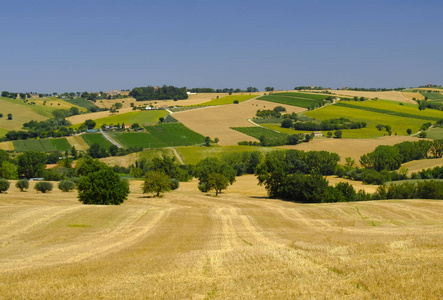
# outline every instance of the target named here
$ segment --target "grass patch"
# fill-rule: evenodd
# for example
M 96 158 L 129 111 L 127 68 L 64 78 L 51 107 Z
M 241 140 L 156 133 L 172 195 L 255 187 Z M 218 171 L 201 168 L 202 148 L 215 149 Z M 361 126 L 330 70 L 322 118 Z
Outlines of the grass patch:
M 0 137 L 4 137 L 7 135 L 5 134 L 9 132 L 9 130 L 0 128 Z
M 220 105 L 233 104 L 233 103 L 236 99 L 239 103 L 245 101 L 249 100 L 258 96 L 259 95 L 230 95 L 228 96 L 222 97 L 218 99 L 216 99 L 203 103 L 202 103 L 197 106 L 207 106 Z
M 311 94 L 297 93 L 292 92 L 290 93 L 274 93 L 270 95 L 263 96 L 257 99 L 282 104 L 290 105 L 299 107 L 308 108 L 315 106 L 323 102 L 323 100 L 332 95 Z
M 425 97 L 429 97 L 427 98 L 431 101 L 439 102 L 443 102 L 443 94 L 442 94 L 439 92 L 419 92 Z
M 287 134 L 280 132 L 276 132 L 272 130 L 266 128 L 258 127 L 232 127 L 232 129 L 236 130 L 245 134 L 253 137 L 257 139 L 259 139 L 263 136 L 268 139 L 273 140 L 284 140 L 286 141 L 288 134 Z
M 180 153 L 183 158 L 185 163 L 195 165 L 200 161 L 208 157 L 213 157 L 220 158 L 226 153 L 233 153 L 259 151 L 265 154 L 265 153 L 276 150 L 275 148 L 266 147 L 246 146 L 213 146 L 209 147 L 199 146 L 194 147 L 177 147 L 176 150 Z
M 60 138 L 58 139 L 40 139 L 22 140 L 14 141 L 12 142 L 14 146 L 15 151 L 19 152 L 34 151 L 44 152 L 63 151 L 70 150 L 71 146 L 68 141 L 64 138 Z
M 189 129 L 181 123 L 169 123 L 153 126 L 145 126 L 146 132 L 133 132 L 129 133 L 119 132 L 111 133 L 112 137 L 122 145 L 126 147 L 160 148 L 165 147 L 184 146 L 201 144 L 205 141 L 203 136 Z
M 443 139 L 443 128 L 439 127 L 434 127 L 436 128 L 431 128 L 426 131 L 427 135 L 427 138 L 432 139 Z
M 110 125 L 112 124 L 116 125 L 117 123 L 122 124 L 122 123 L 129 124 L 137 123 L 141 125 L 141 126 L 146 125 L 157 123 L 160 117 L 164 117 L 169 113 L 164 110 L 151 110 L 149 111 L 135 111 L 126 113 L 118 114 L 107 117 L 95 119 L 96 124 L 96 128 L 100 127 L 104 124 Z M 77 126 L 81 124 L 77 124 L 76 128 Z
M 82 134 L 81 136 L 86 143 L 90 146 L 95 143 L 100 145 L 100 147 L 107 149 L 113 144 L 105 138 L 101 133 L 89 133 L 87 134 Z

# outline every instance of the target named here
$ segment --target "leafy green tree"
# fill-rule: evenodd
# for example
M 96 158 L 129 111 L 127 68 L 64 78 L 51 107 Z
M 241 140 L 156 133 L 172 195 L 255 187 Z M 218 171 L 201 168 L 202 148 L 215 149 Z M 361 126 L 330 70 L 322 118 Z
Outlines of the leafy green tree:
M 227 189 L 229 182 L 228 178 L 226 178 L 223 174 L 217 173 L 210 173 L 207 179 L 206 186 L 206 190 L 209 191 L 213 189 L 216 193 L 216 197 L 223 190 Z
M 330 138 L 334 135 L 333 134 L 330 130 L 328 133 L 327 131 L 327 137 Z
M 334 132 L 334 137 L 339 139 L 342 138 L 342 131 L 341 130 L 337 130 L 335 131 Z
M 205 146 L 208 147 L 210 146 L 210 137 L 208 136 L 206 136 L 204 142 Z
M 270 92 L 270 91 L 274 91 L 274 87 L 265 87 L 265 91 Z
M 207 182 L 210 174 L 215 173 L 219 173 L 224 175 L 228 180 L 231 186 L 235 180 L 236 172 L 232 166 L 224 162 L 217 158 L 206 158 L 200 161 L 196 166 L 194 173 L 194 175 L 199 181 L 199 189 L 203 192 L 207 192 L 209 187 Z
M 281 127 L 284 128 L 292 128 L 293 126 L 293 121 L 290 119 L 284 119 L 281 123 Z
M 381 131 L 386 127 L 382 124 L 378 124 L 377 126 L 376 124 L 376 128 L 380 131 Z
M 78 194 L 79 202 L 86 204 L 109 205 L 118 205 L 122 203 L 126 200 L 129 193 L 129 185 L 127 181 L 121 179 L 110 167 L 102 170 L 88 174 L 87 176 L 81 177 L 78 183 Z
M 76 188 L 74 187 L 76 186 L 74 182 L 70 180 L 63 180 L 59 182 L 58 187 L 58 188 L 64 192 L 69 192 Z
M 5 179 L 1 178 L 0 181 L 0 193 L 2 193 L 8 190 L 10 185 L 9 181 Z
M 162 193 L 167 192 L 171 190 L 171 185 L 170 178 L 164 173 L 160 171 L 149 171 L 145 174 L 143 188 L 143 193 L 152 193 L 150 192 L 156 193 L 156 196 L 159 197 L 161 192 Z
M 407 134 L 410 135 L 411 135 L 412 131 L 412 129 L 408 128 L 407 130 Z
M 26 189 L 30 188 L 29 187 L 29 181 L 26 179 L 21 179 L 17 181 L 15 186 L 22 192 Z
M 18 173 L 22 175 L 26 178 L 42 177 L 45 169 L 46 160 L 47 158 L 45 154 L 40 152 L 32 151 L 28 151 L 18 156 L 17 161 L 18 159 Z
M 109 154 L 110 152 L 111 156 L 116 156 L 116 155 L 118 152 L 118 147 L 116 145 L 112 144 L 111 146 L 110 144 L 109 150 Z
M 34 187 L 34 189 L 43 193 L 45 193 L 49 191 L 52 191 L 53 187 L 53 184 L 50 182 L 40 181 L 42 182 L 37 182 Z
M 7 116 L 7 120 L 12 120 L 13 118 L 12 114 L 10 112 Z
M 219 138 L 217 137 L 215 138 L 214 139 L 214 143 L 217 144 L 218 144 L 219 140 Z
M 427 133 L 425 131 L 421 131 L 419 134 L 419 138 L 426 138 L 427 137 Z
M 118 110 L 118 109 L 122 108 L 123 104 L 119 102 L 118 102 L 114 104 L 116 109 Z
M 104 169 L 108 168 L 106 164 L 100 161 L 89 156 L 84 156 L 78 160 L 76 165 L 75 168 L 75 176 L 86 176 L 91 173 L 97 172 Z
M 87 128 L 88 129 L 92 129 L 96 126 L 96 122 L 91 119 L 89 119 L 85 121 L 84 124 Z
M 72 146 L 71 151 L 71 155 L 75 158 L 73 159 L 77 159 L 78 155 L 78 153 L 75 147 L 76 146 Z
M 18 174 L 16 165 L 15 165 L 12 163 L 7 161 L 3 161 L 1 164 L 0 169 L 0 177 L 7 179 L 18 179 Z

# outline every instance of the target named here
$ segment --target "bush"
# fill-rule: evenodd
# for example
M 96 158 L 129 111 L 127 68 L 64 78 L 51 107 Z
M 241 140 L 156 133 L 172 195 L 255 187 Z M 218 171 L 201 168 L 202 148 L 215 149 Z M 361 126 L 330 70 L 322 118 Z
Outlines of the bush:
M 58 187 L 58 188 L 64 192 L 68 192 L 73 190 L 74 188 L 75 190 L 76 185 L 73 181 L 69 180 L 63 180 L 59 182 Z
M 18 180 L 15 186 L 16 186 L 16 188 L 20 189 L 21 192 L 25 191 L 24 190 L 29 188 L 29 181 L 26 179 L 22 179 Z
M 5 179 L 0 179 L 0 193 L 2 193 L 8 190 L 10 185 L 9 181 Z
M 239 104 L 239 101 L 238 100 L 234 100 L 233 103 L 235 104 Z
M 427 137 L 427 133 L 423 131 L 422 130 L 419 134 L 419 138 L 426 138 Z
M 78 185 L 78 195 L 79 201 L 85 204 L 112 205 L 118 205 L 122 203 L 126 200 L 129 193 L 129 185 L 127 181 L 121 180 L 119 176 L 109 168 L 91 173 L 84 177 L 80 178 Z
M 34 189 L 43 193 L 46 193 L 48 191 L 52 191 L 53 187 L 53 184 L 49 182 L 41 181 L 43 182 L 39 182 L 35 185 Z
M 179 188 L 179 182 L 176 178 L 172 178 L 168 181 L 170 181 L 171 190 L 175 190 Z

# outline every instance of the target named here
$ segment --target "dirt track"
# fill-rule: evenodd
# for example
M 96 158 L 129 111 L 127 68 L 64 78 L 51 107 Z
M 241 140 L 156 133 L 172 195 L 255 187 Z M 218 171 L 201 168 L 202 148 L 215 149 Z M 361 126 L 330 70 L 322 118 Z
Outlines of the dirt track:
M 443 294 L 443 284 L 440 279 L 443 265 L 443 201 L 390 201 L 305 205 L 264 198 L 266 192 L 248 177 L 243 177 L 218 198 L 198 192 L 195 182 L 183 183 L 179 189 L 161 198 L 150 198 L 140 193 L 140 183 L 131 185 L 132 193 L 129 200 L 120 207 L 81 206 L 75 199 L 75 193 L 52 192 L 47 195 L 15 192 L 0 195 L 0 292 L 3 298 L 30 298 L 34 299 L 61 298 L 124 298 L 128 299 L 167 298 L 267 299 L 272 298 L 437 298 Z

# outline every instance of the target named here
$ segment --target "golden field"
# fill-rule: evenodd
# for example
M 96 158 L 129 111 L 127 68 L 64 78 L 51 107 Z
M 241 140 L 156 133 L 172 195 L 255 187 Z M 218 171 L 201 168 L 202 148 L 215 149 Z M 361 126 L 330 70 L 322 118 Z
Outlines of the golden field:
M 219 197 L 199 192 L 195 181 L 181 184 L 180 188 L 160 198 L 151 198 L 141 193 L 141 182 L 132 181 L 130 199 L 120 206 L 85 206 L 76 201 L 76 192 L 65 193 L 55 190 L 47 194 L 38 194 L 33 190 L 21 193 L 12 187 L 7 194 L 0 194 L 0 294 L 3 299 L 279 299 L 309 298 L 356 299 L 439 299 L 443 294 L 441 275 L 443 271 L 443 202 L 430 200 L 409 200 L 324 204 L 300 204 L 268 199 L 263 188 L 256 186 L 256 178 L 245 175 Z

